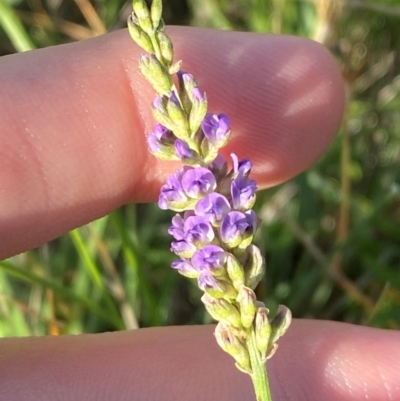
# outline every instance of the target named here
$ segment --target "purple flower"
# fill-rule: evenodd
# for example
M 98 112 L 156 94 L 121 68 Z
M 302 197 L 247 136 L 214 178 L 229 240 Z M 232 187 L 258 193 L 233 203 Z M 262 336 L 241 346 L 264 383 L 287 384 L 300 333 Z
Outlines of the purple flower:
M 184 167 L 176 172 L 172 175 L 168 177 L 166 184 L 161 187 L 161 191 L 159 197 L 158 204 L 161 209 L 165 210 L 178 207 L 182 204 L 188 201 L 188 199 L 183 189 L 181 182 L 182 177 L 187 171 L 188 167 Z
M 233 169 L 234 177 L 240 176 L 243 177 L 248 177 L 251 171 L 252 165 L 252 164 L 249 159 L 243 159 L 239 162 L 238 158 L 236 154 L 232 153 L 231 156 L 233 164 Z
M 216 187 L 216 180 L 214 176 L 211 171 L 205 168 L 201 167 L 187 169 L 183 175 L 181 181 L 182 187 L 187 195 L 193 199 L 197 199 L 202 197 L 214 191 Z
M 191 263 L 188 260 L 184 259 L 180 259 L 180 260 L 172 262 L 171 266 L 172 268 L 177 270 L 182 274 L 188 277 L 195 278 L 199 276 L 199 271 L 195 270 Z
M 243 210 L 249 209 L 254 205 L 255 199 L 255 193 L 257 189 L 256 181 L 238 176 L 237 178 L 233 180 L 231 184 L 231 188 L 232 204 L 234 209 Z
M 236 211 L 230 212 L 223 220 L 221 224 L 220 230 L 220 234 L 222 241 L 232 248 L 241 245 L 249 245 L 256 229 L 257 223 L 257 217 L 256 213 L 252 210 L 248 211 L 249 212 L 244 213 Z M 241 243 L 245 240 L 245 244 Z
M 178 255 L 179 256 L 185 258 L 189 258 L 193 256 L 197 249 L 195 245 L 185 240 L 176 240 L 178 241 L 173 241 L 171 244 L 171 251 Z
M 191 260 L 192 264 L 196 270 L 201 272 L 206 271 L 217 271 L 223 268 L 226 261 L 226 254 L 224 250 L 220 247 L 215 245 L 206 245 L 201 249 L 197 250 Z
M 195 207 L 195 212 L 197 216 L 202 216 L 208 219 L 212 225 L 220 222 L 231 210 L 228 200 L 222 195 L 214 192 L 204 197 L 198 201 Z
M 183 240 L 184 238 L 184 230 L 183 228 L 184 220 L 181 215 L 177 214 L 172 218 L 172 226 L 168 229 L 168 233 L 173 236 L 176 240 Z
M 213 275 L 208 271 L 203 271 L 198 278 L 198 285 L 201 290 L 206 291 L 206 289 L 215 289 L 219 290 L 219 286 L 217 281 Z
M 178 139 L 175 142 L 175 148 L 177 156 L 183 161 L 187 160 L 188 159 L 197 159 L 198 155 L 195 151 L 191 149 L 185 141 Z
M 244 159 L 239 162 L 237 157 L 235 154 L 231 154 L 232 159 L 233 163 L 233 176 L 234 178 L 231 183 L 231 188 L 232 204 L 234 209 L 243 210 L 248 209 L 252 207 L 255 201 L 255 193 L 257 189 L 256 181 L 249 179 L 248 177 L 251 171 L 252 165 L 249 159 Z
M 229 139 L 230 133 L 230 121 L 228 117 L 224 114 L 218 114 L 220 115 L 212 114 L 206 114 L 201 124 L 203 133 L 209 142 L 216 147 L 219 148 L 225 145 Z
M 173 144 L 175 137 L 172 132 L 162 125 L 157 123 L 154 130 L 147 138 L 148 145 L 151 152 L 155 154 L 163 150 L 163 146 Z
M 214 238 L 215 234 L 211 225 L 205 217 L 189 216 L 184 222 L 184 237 L 187 242 L 195 245 L 196 247 L 210 243 Z

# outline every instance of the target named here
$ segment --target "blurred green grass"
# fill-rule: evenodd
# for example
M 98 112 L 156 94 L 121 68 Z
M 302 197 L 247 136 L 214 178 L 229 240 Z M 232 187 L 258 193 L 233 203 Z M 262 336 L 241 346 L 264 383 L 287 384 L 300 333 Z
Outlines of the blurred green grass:
M 400 328 L 400 110 L 400 0 L 171 0 L 165 2 L 164 16 L 167 23 L 210 27 L 220 29 L 293 34 L 311 38 L 322 43 L 332 51 L 341 65 L 348 92 L 348 107 L 341 131 L 325 156 L 312 168 L 289 182 L 259 193 L 256 208 L 263 220 L 257 239 L 267 256 L 268 274 L 256 291 L 272 310 L 280 303 L 288 304 L 296 317 L 337 320 L 393 329 Z M 199 289 L 170 269 L 169 236 L 167 232 L 170 216 L 153 205 L 127 205 L 107 216 L 45 245 L 0 263 L 0 336 L 14 336 L 94 332 L 160 325 L 204 323 L 210 321 L 199 301 Z M 86 0 L 0 0 L 0 55 L 84 39 L 124 27 L 131 4 L 120 0 L 98 0 L 92 3 Z

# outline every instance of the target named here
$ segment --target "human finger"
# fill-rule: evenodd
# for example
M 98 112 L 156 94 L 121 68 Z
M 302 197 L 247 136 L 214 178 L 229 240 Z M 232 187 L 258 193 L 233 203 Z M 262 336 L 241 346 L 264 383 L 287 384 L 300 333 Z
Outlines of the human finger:
M 160 185 L 177 165 L 156 160 L 146 149 L 145 133 L 150 131 L 154 125 L 149 106 L 154 94 L 138 70 L 138 61 L 141 51 L 131 40 L 125 30 L 90 40 L 2 58 L 0 62 L 0 140 L 2 144 L 0 151 L 0 259 L 38 245 L 67 231 L 101 216 L 129 201 L 143 202 L 156 199 Z M 252 159 L 254 166 L 254 176 L 262 187 L 283 181 L 305 169 L 325 150 L 339 125 L 343 107 L 343 86 L 337 66 L 327 51 L 314 42 L 298 38 L 184 28 L 170 28 L 170 33 L 176 46 L 176 59 L 184 59 L 184 68 L 195 75 L 210 100 L 210 111 L 227 113 L 232 119 L 233 138 L 224 153 L 234 152 Z
M 213 337 L 211 326 L 184 327 L 155 328 L 124 332 L 93 335 L 7 339 L 0 340 L 0 394 L 6 401 L 86 400 L 131 400 L 135 401 L 210 400 L 230 401 L 255 400 L 250 378 L 236 369 L 232 358 L 219 349 Z M 366 328 L 342 323 L 295 320 L 286 335 L 282 338 L 277 352 L 268 364 L 273 399 L 283 401 L 358 401 L 368 399 L 376 401 L 400 400 L 398 373 L 400 354 L 400 336 L 398 332 Z

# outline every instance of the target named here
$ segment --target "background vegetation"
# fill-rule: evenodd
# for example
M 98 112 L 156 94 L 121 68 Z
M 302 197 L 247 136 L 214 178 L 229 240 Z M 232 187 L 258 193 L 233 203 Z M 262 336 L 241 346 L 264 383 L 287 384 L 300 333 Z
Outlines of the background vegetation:
M 400 328 L 400 194 L 400 0 L 165 0 L 165 19 L 167 23 L 212 27 L 222 29 L 281 33 L 305 36 L 323 43 L 334 53 L 342 67 L 349 99 L 347 114 L 340 133 L 326 155 L 311 169 L 286 184 L 259 193 L 257 208 L 263 219 L 257 242 L 267 251 L 268 277 L 258 288 L 258 294 L 273 310 L 279 302 L 288 305 L 296 317 L 338 320 L 387 328 Z M 39 248 L 0 263 L 0 336 L 78 333 L 162 325 L 200 323 L 210 321 L 199 302 L 199 291 L 187 280 L 168 267 L 172 257 L 169 251 L 170 238 L 166 232 L 170 216 L 153 205 L 128 205 L 107 216 Z M 0 0 L 0 55 L 83 39 L 124 27 L 131 4 L 121 0 Z

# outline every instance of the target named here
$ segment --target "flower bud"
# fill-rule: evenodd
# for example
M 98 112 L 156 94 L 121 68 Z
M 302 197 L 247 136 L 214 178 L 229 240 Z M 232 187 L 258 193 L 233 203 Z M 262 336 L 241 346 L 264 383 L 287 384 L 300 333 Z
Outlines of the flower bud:
M 143 55 L 140 59 L 140 68 L 142 73 L 146 78 L 150 82 L 157 93 L 164 95 L 169 95 L 171 91 L 172 83 L 170 76 L 155 56 L 156 55 Z
M 247 259 L 244 266 L 245 272 L 245 282 L 247 286 L 254 290 L 264 275 L 265 269 L 264 259 L 259 248 L 252 244 L 246 249 L 247 255 Z
M 230 119 L 224 114 L 218 114 L 220 115 L 212 114 L 207 114 L 201 124 L 203 132 L 206 138 L 218 149 L 225 146 L 229 140 L 231 131 L 230 130 Z
M 134 41 L 146 51 L 150 53 L 154 53 L 154 49 L 150 38 L 143 30 L 140 26 L 133 21 L 132 13 L 128 18 L 128 29 L 131 36 Z
M 173 241 L 171 244 L 171 251 L 182 258 L 191 258 L 195 253 L 197 249 L 195 245 L 187 241 L 183 240 L 176 240 L 178 241 Z
M 207 164 L 214 160 L 218 155 L 218 149 L 211 144 L 207 139 L 208 138 L 203 138 L 202 143 L 201 141 L 200 148 L 201 154 L 205 163 Z
M 157 32 L 156 36 L 158 40 L 160 46 L 161 54 L 167 65 L 169 66 L 172 64 L 174 52 L 173 51 L 173 45 L 169 37 L 163 32 Z
M 172 262 L 171 267 L 174 269 L 178 270 L 179 273 L 186 277 L 191 278 L 198 278 L 200 274 L 197 270 L 194 269 L 190 262 L 184 259 L 183 259 L 176 261 Z
M 241 320 L 243 327 L 247 328 L 251 327 L 253 323 L 256 311 L 256 296 L 254 292 L 250 288 L 243 286 L 239 291 L 236 301 L 240 304 L 240 310 Z
M 174 138 L 173 134 L 164 127 L 162 125 L 158 124 L 153 132 L 147 137 L 147 141 L 150 152 L 155 156 L 161 160 L 179 160 L 175 152 L 175 148 L 173 142 L 171 144 L 170 140 Z
M 216 288 L 205 288 L 204 291 L 210 295 L 216 298 L 223 298 L 227 300 L 234 300 L 237 296 L 237 292 L 236 290 L 228 280 L 224 278 L 221 278 L 217 276 L 216 279 L 217 279 L 218 287 Z
M 227 323 L 237 328 L 242 328 L 241 320 L 239 312 L 235 306 L 224 299 L 220 298 L 215 298 L 206 293 L 201 297 L 201 299 L 212 318 L 218 321 L 222 321 Z
M 271 325 L 268 317 L 269 311 L 266 307 L 258 308 L 255 319 L 255 327 L 256 343 L 257 347 L 261 354 L 263 359 L 265 358 L 267 352 L 270 345 L 270 341 L 269 343 L 271 332 Z
M 164 210 L 170 209 L 179 212 L 193 209 L 196 202 L 196 200 L 188 199 L 183 188 L 181 183 L 182 177 L 187 170 L 186 166 L 173 174 L 172 176 L 168 177 L 167 181 L 161 188 L 158 203 L 159 207 Z
M 153 29 L 150 17 L 150 13 L 145 1 L 143 0 L 133 0 L 133 10 L 139 21 L 139 25 L 144 31 L 148 33 L 152 33 Z
M 152 109 L 153 115 L 156 121 L 158 122 L 162 125 L 168 128 L 169 130 L 173 132 L 175 128 L 175 126 L 168 114 L 166 107 L 167 103 L 167 99 L 165 97 L 161 96 L 156 96 L 156 97 L 152 104 Z
M 252 374 L 250 358 L 248 351 L 242 342 L 236 336 L 233 329 L 221 321 L 216 327 L 215 332 L 216 341 L 223 350 L 232 356 L 235 360 L 239 369 L 247 373 Z
M 223 220 L 221 224 L 220 231 L 221 240 L 231 248 L 239 247 L 243 249 L 247 248 L 251 243 L 256 228 L 257 216 L 253 210 L 251 210 L 245 213 L 234 211 L 230 212 Z
M 176 155 L 183 163 L 191 165 L 192 164 L 198 164 L 199 162 L 199 156 L 197 152 L 195 150 L 191 149 L 187 142 L 186 142 L 179 139 L 175 141 L 175 149 Z
M 174 91 L 172 91 L 167 103 L 167 110 L 168 114 L 172 121 L 175 126 L 174 133 L 179 139 L 186 140 L 190 137 L 190 132 L 188 123 L 187 116 L 181 106 L 179 100 L 176 95 Z
M 190 110 L 191 112 L 193 98 L 192 93 L 193 89 L 198 88 L 198 84 L 197 83 L 192 75 L 181 70 L 177 73 L 179 84 L 179 93 L 182 103 L 187 114 L 190 115 Z
M 290 325 L 292 319 L 292 315 L 290 309 L 283 305 L 279 305 L 278 310 L 276 316 L 272 319 L 271 324 L 272 332 L 269 341 L 270 345 L 274 344 L 279 338 L 285 334 Z
M 171 65 L 168 70 L 169 74 L 172 75 L 177 74 L 180 69 L 181 69 L 182 62 L 183 61 L 179 60 L 178 61 Z
M 227 270 L 228 275 L 231 280 L 233 285 L 237 291 L 241 291 L 240 290 L 242 286 L 243 288 L 245 275 L 244 274 L 244 270 L 240 263 L 237 260 L 232 254 L 227 254 L 226 268 Z
M 191 132 L 194 133 L 198 130 L 206 114 L 208 105 L 206 95 L 197 88 L 193 88 L 191 93 L 192 97 L 192 107 L 190 113 L 189 120 L 189 124 Z
M 162 0 L 153 0 L 151 6 L 150 12 L 151 16 L 152 25 L 155 31 L 158 28 L 161 20 L 162 12 Z

